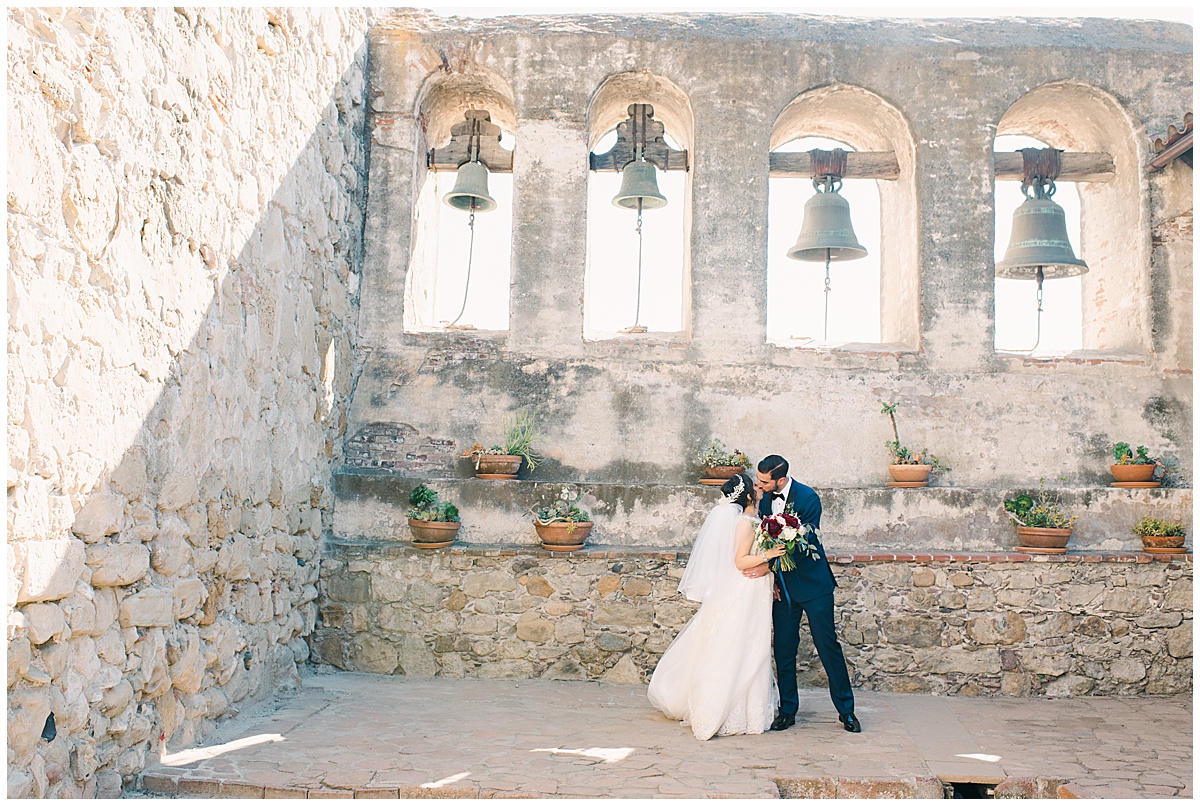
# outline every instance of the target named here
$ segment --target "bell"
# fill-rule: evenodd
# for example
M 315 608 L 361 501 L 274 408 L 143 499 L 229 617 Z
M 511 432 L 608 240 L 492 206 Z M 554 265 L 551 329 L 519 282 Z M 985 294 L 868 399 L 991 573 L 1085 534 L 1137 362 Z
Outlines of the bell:
M 476 159 L 460 165 L 458 169 L 456 183 L 453 189 L 443 197 L 444 203 L 453 208 L 464 211 L 487 212 L 497 208 L 497 202 L 489 195 L 487 186 L 488 168 Z
M 996 277 L 1011 279 L 1035 279 L 1040 268 L 1045 279 L 1074 277 L 1087 272 L 1089 268 L 1084 261 L 1076 257 L 1069 242 L 1063 208 L 1048 198 L 1028 198 L 1014 211 L 1011 237 L 1004 258 L 996 264 Z
M 658 190 L 655 166 L 640 156 L 638 159 L 626 165 L 622 172 L 622 185 L 620 190 L 611 202 L 616 206 L 628 209 L 638 209 L 639 200 L 643 210 L 657 209 L 666 206 L 668 200 Z
M 869 253 L 858 241 L 852 227 L 848 202 L 834 190 L 817 193 L 806 202 L 801 232 L 795 244 L 787 253 L 787 257 L 802 261 L 842 261 L 860 259 Z

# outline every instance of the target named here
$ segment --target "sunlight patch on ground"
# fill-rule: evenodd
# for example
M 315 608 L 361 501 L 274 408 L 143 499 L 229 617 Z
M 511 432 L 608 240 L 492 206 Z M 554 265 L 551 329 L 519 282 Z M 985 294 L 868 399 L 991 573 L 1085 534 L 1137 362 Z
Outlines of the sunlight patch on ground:
M 209 747 L 197 748 L 186 750 L 171 754 L 164 753 L 161 757 L 161 763 L 165 766 L 173 767 L 180 766 L 217 757 L 226 753 L 266 743 L 286 741 L 281 734 L 260 734 Z
M 434 782 L 425 783 L 420 785 L 420 788 L 429 789 L 436 789 L 456 782 L 470 775 L 470 771 L 465 771 Z
M 1001 756 L 979 753 L 971 753 L 969 754 L 957 754 L 956 757 L 965 758 L 987 762 L 997 763 L 1001 760 Z
M 541 752 L 583 756 L 588 758 L 592 758 L 610 763 L 614 763 L 626 759 L 635 749 L 629 747 L 621 748 L 597 748 L 579 749 L 549 748 L 540 748 L 531 750 L 530 752 Z

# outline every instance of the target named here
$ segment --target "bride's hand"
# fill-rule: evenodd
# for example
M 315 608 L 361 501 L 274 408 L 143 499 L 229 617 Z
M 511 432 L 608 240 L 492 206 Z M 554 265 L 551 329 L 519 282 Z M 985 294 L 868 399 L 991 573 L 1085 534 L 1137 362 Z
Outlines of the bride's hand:
M 778 546 L 765 552 L 760 555 L 766 562 L 781 556 L 786 553 L 785 547 Z

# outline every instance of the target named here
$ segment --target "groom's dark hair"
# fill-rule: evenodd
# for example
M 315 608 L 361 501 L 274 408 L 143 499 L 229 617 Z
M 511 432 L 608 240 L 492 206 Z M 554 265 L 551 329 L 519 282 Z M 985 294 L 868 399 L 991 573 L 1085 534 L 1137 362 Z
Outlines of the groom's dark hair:
M 786 459 L 778 455 L 771 455 L 762 459 L 757 466 L 758 473 L 769 474 L 773 480 L 778 480 L 785 477 L 788 473 L 789 469 L 789 465 Z

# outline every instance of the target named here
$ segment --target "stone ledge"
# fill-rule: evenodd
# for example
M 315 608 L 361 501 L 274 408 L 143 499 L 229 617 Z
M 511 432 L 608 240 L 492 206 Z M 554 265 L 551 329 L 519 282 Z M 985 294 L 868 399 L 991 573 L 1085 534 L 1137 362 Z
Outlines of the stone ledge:
M 666 550 L 629 546 L 597 545 L 570 552 L 552 551 L 529 545 L 490 544 L 452 546 L 442 549 L 416 549 L 408 542 L 370 539 L 354 540 L 326 537 L 326 551 L 350 551 L 361 549 L 390 557 L 435 552 L 458 556 L 503 557 L 510 556 L 529 556 L 541 559 L 554 558 L 589 560 L 619 559 L 632 557 L 673 562 L 687 559 L 690 555 L 690 546 Z M 942 562 L 991 563 L 1037 562 L 1042 563 L 1132 563 L 1137 564 L 1181 562 L 1191 563 L 1193 554 L 1155 555 L 1139 552 L 1113 551 L 1093 551 L 1069 552 L 1059 555 L 1035 555 L 1018 552 L 840 552 L 832 551 L 827 553 L 829 562 L 835 565 L 894 562 L 935 563 Z

